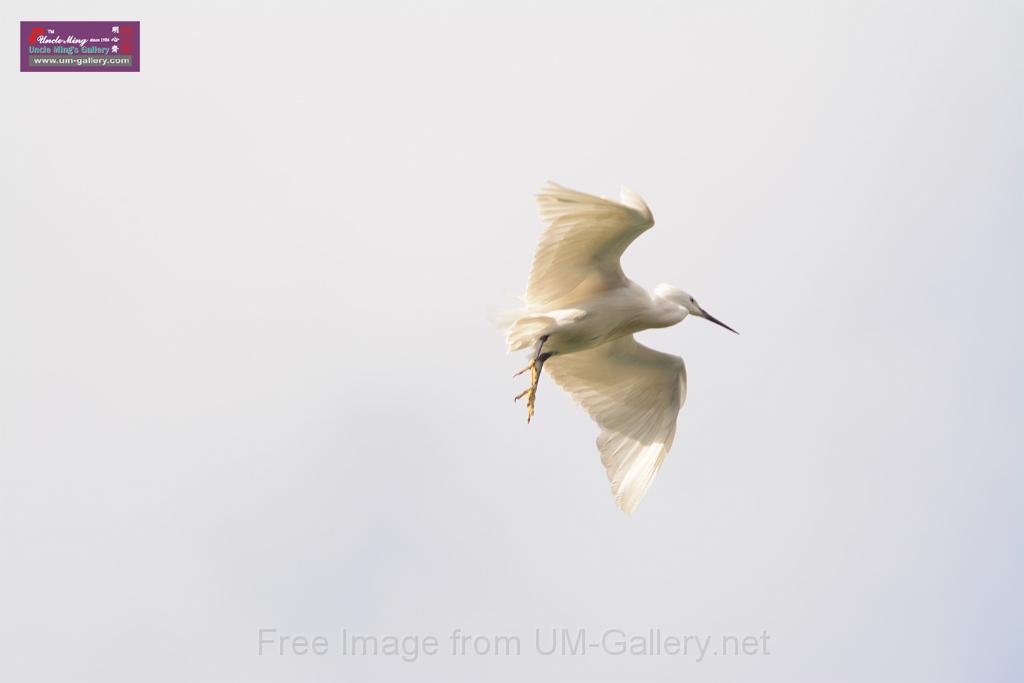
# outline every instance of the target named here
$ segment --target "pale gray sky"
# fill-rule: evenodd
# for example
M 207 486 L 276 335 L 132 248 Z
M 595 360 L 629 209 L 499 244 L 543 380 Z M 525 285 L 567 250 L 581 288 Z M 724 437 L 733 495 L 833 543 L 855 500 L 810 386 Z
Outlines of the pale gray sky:
M 0 625 L 0 675 L 7 680 L 216 681 L 414 680 L 1007 681 L 1021 678 L 1022 544 L 1021 186 L 1024 179 L 1024 12 L 1018 2 L 947 2 L 123 3 L 7 2 L 0 13 L 6 66 L 0 76 Z M 552 383 L 542 384 L 535 423 L 527 427 L 501 337 L 487 317 L 522 289 L 539 228 L 531 195 L 546 179 L 607 195 L 624 183 L 644 195 L 659 221 L 625 256 L 625 271 L 642 284 L 675 283 L 743 334 L 738 338 L 699 320 L 642 335 L 646 344 L 685 356 L 691 382 L 674 449 L 638 512 L 629 519 L 615 509 L 593 442 L 597 428 Z M 141 19 L 141 74 L 18 74 L 15 25 L 19 19 Z M 769 656 L 538 655 L 533 645 L 535 628 L 709 636 L 770 634 Z M 339 654 L 341 629 L 364 634 L 439 637 L 442 652 L 413 661 Z M 257 656 L 257 628 L 330 639 L 327 656 Z M 520 657 L 450 656 L 447 638 L 454 628 L 473 635 L 521 637 Z

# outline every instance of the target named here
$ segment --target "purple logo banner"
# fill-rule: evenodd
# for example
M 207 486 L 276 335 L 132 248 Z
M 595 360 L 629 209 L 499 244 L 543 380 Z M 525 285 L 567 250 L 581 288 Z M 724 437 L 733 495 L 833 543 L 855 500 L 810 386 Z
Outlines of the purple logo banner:
M 21 21 L 20 26 L 20 38 L 21 72 L 140 72 L 139 48 L 140 40 L 140 21 Z

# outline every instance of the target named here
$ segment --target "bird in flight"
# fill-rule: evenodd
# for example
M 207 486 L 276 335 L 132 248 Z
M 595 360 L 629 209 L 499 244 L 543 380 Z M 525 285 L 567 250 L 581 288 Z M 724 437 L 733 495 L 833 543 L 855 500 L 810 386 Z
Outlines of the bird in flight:
M 600 427 L 597 445 L 618 506 L 628 514 L 636 509 L 673 443 L 678 413 L 686 396 L 686 376 L 683 358 L 649 348 L 637 342 L 632 334 L 645 329 L 670 327 L 692 314 L 737 332 L 705 311 L 690 294 L 663 283 L 650 292 L 628 279 L 620 266 L 620 256 L 635 239 L 654 225 L 653 215 L 641 196 L 623 187 L 619 202 L 579 192 L 548 182 L 537 195 L 540 217 L 545 226 L 533 259 L 523 308 L 505 314 L 508 351 L 531 350 L 530 364 L 515 374 L 530 373 L 530 386 L 515 398 L 527 398 L 527 422 L 534 414 L 538 384 L 543 371 L 574 398 Z

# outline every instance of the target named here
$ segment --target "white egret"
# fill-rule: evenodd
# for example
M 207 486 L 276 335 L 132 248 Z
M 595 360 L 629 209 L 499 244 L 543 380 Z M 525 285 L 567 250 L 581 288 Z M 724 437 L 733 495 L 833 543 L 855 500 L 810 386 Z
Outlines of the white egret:
M 686 376 L 683 358 L 653 350 L 637 342 L 632 334 L 645 329 L 669 327 L 694 314 L 736 332 L 709 314 L 686 292 L 662 283 L 651 293 L 625 277 L 619 259 L 627 247 L 654 224 L 653 214 L 639 195 L 623 187 L 619 202 L 578 192 L 550 182 L 536 195 L 540 216 L 546 226 L 536 250 L 528 281 L 524 308 L 506 314 L 508 351 L 532 349 L 530 364 L 515 376 L 530 370 L 532 383 L 515 400 L 527 395 L 527 421 L 533 417 L 539 379 L 544 370 L 588 412 L 602 430 L 596 442 L 618 506 L 627 513 L 636 508 L 661 465 L 675 437 L 677 416 L 686 395 Z

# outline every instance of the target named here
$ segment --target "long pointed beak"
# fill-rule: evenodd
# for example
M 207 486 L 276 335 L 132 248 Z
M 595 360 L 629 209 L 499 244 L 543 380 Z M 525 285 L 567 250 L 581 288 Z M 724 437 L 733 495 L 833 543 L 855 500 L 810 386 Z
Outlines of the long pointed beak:
M 716 318 L 703 309 L 700 309 L 703 317 L 711 322 L 716 324 L 738 335 L 739 333 L 735 330 L 721 321 Z

